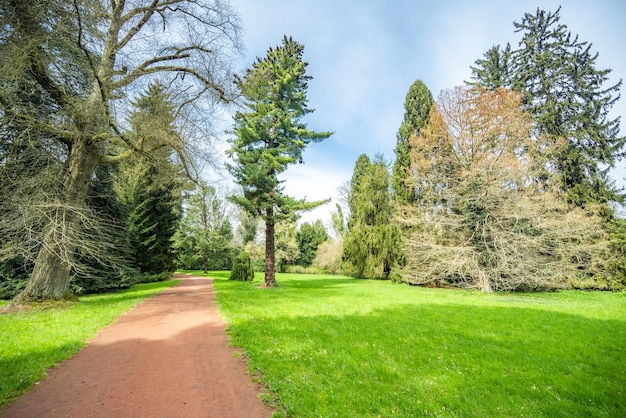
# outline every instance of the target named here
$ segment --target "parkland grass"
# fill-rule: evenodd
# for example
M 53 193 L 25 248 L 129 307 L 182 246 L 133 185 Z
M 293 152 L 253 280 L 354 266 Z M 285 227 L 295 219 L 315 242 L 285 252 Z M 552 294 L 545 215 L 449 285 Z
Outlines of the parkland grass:
M 576 291 L 529 294 L 486 294 L 469 291 L 419 288 L 379 281 L 361 281 L 345 277 L 314 275 L 277 274 L 278 289 L 260 288 L 260 276 L 253 282 L 231 282 L 225 272 L 212 272 L 219 308 L 227 322 L 232 344 L 242 348 L 251 370 L 263 380 L 275 397 L 282 414 L 295 417 L 411 417 L 428 416 L 453 417 L 626 417 L 626 294 Z
M 59 304 L 34 304 L 28 309 L 19 312 L 0 315 L 0 408 L 30 388 L 34 383 L 43 378 L 47 369 L 73 355 L 86 345 L 87 341 L 94 336 L 99 329 L 109 324 L 123 313 L 128 311 L 143 300 L 179 282 L 168 281 L 136 285 L 125 291 L 116 293 L 84 296 L 78 302 Z

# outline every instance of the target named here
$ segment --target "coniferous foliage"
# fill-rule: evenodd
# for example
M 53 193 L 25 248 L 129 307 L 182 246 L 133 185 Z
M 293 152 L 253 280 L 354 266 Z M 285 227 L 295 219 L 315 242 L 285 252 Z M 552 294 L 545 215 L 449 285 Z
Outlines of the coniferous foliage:
M 243 251 L 233 260 L 233 265 L 230 276 L 229 280 L 244 281 L 250 281 L 254 280 L 254 271 L 252 267 L 250 255 L 247 252 Z
M 164 86 L 159 83 L 154 83 L 134 102 L 135 110 L 130 116 L 131 130 L 128 135 L 144 150 L 144 154 L 132 157 L 120 164 L 120 170 L 117 179 L 117 188 L 119 199 L 129 207 L 127 237 L 132 263 L 144 273 L 154 274 L 173 271 L 176 267 L 172 241 L 182 215 L 182 194 L 183 180 L 181 174 L 182 168 L 175 161 L 174 144 L 179 143 L 180 134 L 175 124 L 174 106 Z
M 173 181 L 164 181 L 162 174 L 157 167 L 152 166 L 143 172 L 134 197 L 134 206 L 129 215 L 128 224 L 128 232 L 129 242 L 133 262 L 144 273 L 155 274 L 174 271 L 176 267 L 176 255 L 173 250 L 173 236 L 177 230 L 181 215 L 180 183 Z
M 608 85 L 610 70 L 597 68 L 598 53 L 593 52 L 591 43 L 582 41 L 560 22 L 560 8 L 553 12 L 538 9 L 534 14 L 526 13 L 520 22 L 514 22 L 515 29 L 522 37 L 518 49 L 511 51 L 508 45 L 503 49 L 494 47 L 485 53 L 485 59 L 476 61 L 476 66 L 472 67 L 474 83 L 492 89 L 499 87 L 507 87 L 524 94 L 523 108 L 536 118 L 536 136 L 548 135 L 557 141 L 564 139 L 568 144 L 553 155 L 552 161 L 555 170 L 561 181 L 561 187 L 568 201 L 582 207 L 596 203 L 623 202 L 623 196 L 608 176 L 608 171 L 623 157 L 626 138 L 619 135 L 619 118 L 611 119 L 608 113 L 619 97 L 620 81 L 612 85 Z
M 267 286 L 275 286 L 275 224 L 285 219 L 293 219 L 297 211 L 309 210 L 325 202 L 307 202 L 284 195 L 278 176 L 290 165 L 303 162 L 302 154 L 307 145 L 321 141 L 330 136 L 331 132 L 315 132 L 308 129 L 302 118 L 314 110 L 308 108 L 307 89 L 310 76 L 306 75 L 307 64 L 302 58 L 304 46 L 285 36 L 280 46 L 269 49 L 265 57 L 257 60 L 236 83 L 242 92 L 245 110 L 237 112 L 234 117 L 233 139 L 228 154 L 234 161 L 226 166 L 242 189 L 242 195 L 233 197 L 233 201 L 253 216 L 262 218 L 265 222 L 265 282 Z
M 351 182 L 350 201 L 350 215 L 348 221 L 348 228 L 344 238 L 342 259 L 345 273 L 358 278 L 371 279 L 389 279 L 393 268 L 401 261 L 400 238 L 400 232 L 398 226 L 392 222 L 393 210 L 392 197 L 390 191 L 390 177 L 387 165 L 382 156 L 377 155 L 373 161 L 363 153 L 357 160 Z
M 405 111 L 403 121 L 396 136 L 395 159 L 393 166 L 392 186 L 394 191 L 394 199 L 400 204 L 404 204 L 415 201 L 416 198 L 414 189 L 411 187 L 410 152 L 411 154 L 409 139 L 413 136 L 419 134 L 426 126 L 433 101 L 432 93 L 421 80 L 416 80 L 411 86 L 406 96 L 404 107 Z

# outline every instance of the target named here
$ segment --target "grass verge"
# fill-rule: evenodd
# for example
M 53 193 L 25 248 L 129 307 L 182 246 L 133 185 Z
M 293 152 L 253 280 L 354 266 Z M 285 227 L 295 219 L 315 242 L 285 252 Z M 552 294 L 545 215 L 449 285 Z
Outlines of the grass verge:
M 0 409 L 5 405 L 30 388 L 34 383 L 43 378 L 47 369 L 73 355 L 86 345 L 87 341 L 94 336 L 99 329 L 109 324 L 123 313 L 128 311 L 143 300 L 179 282 L 177 280 L 145 284 L 138 284 L 125 291 L 108 294 L 91 295 L 82 297 L 75 303 L 53 304 L 34 304 L 28 309 L 15 313 L 0 315 L 0 397 Z
M 277 278 L 280 285 L 277 289 L 259 289 L 259 278 L 254 282 L 230 282 L 225 272 L 211 272 L 220 309 L 229 324 L 228 330 L 233 345 L 241 347 L 252 371 L 258 373 L 276 397 L 284 415 L 298 417 L 440 416 L 445 417 L 626 417 L 626 293 L 590 293 L 574 291 L 532 294 L 485 294 L 469 291 L 419 288 L 379 281 L 361 281 L 338 276 L 279 274 Z

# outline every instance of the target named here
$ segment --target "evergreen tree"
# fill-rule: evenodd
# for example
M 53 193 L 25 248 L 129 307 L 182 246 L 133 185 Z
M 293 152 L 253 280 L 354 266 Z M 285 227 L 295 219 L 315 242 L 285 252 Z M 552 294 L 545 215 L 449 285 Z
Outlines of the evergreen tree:
M 150 166 L 142 175 L 135 197 L 135 205 L 129 216 L 129 233 L 131 254 L 136 265 L 144 273 L 155 274 L 174 271 L 176 256 L 172 247 L 172 238 L 177 230 L 181 211 L 180 185 L 176 180 L 164 181 L 158 167 Z
M 300 227 L 295 236 L 299 249 L 299 255 L 296 261 L 296 264 L 306 267 L 310 266 L 316 257 L 319 246 L 329 238 L 326 230 L 321 221 L 322 220 L 317 220 L 313 223 L 303 223 Z
M 506 46 L 503 50 L 499 45 L 491 47 L 484 55 L 484 58 L 475 61 L 475 66 L 471 66 L 473 82 L 466 83 L 473 86 L 480 86 L 494 91 L 499 88 L 512 88 L 515 84 L 513 68 L 513 63 L 514 56 L 509 43 Z
M 555 12 L 547 12 L 538 8 L 535 14 L 526 13 L 520 22 L 514 22 L 515 29 L 522 34 L 519 49 L 509 53 L 508 47 L 503 50 L 495 47 L 488 51 L 485 60 L 479 60 L 472 69 L 474 82 L 489 88 L 497 87 L 500 82 L 506 87 L 510 87 L 524 95 L 524 108 L 536 118 L 536 136 L 545 135 L 556 141 L 564 140 L 565 144 L 554 155 L 552 162 L 568 201 L 579 206 L 596 203 L 623 202 L 624 196 L 617 190 L 607 174 L 623 154 L 626 138 L 619 136 L 619 118 L 609 119 L 609 111 L 619 97 L 619 90 L 622 82 L 607 86 L 608 78 L 611 71 L 598 69 L 596 63 L 598 54 L 592 52 L 592 44 L 580 41 L 560 21 L 559 9 Z
M 172 161 L 174 149 L 170 144 L 177 144 L 179 135 L 174 124 L 175 117 L 173 105 L 163 85 L 155 83 L 149 86 L 147 91 L 134 102 L 136 109 L 130 117 L 132 130 L 130 134 L 144 151 L 146 156 L 139 155 L 120 165 L 121 172 L 118 178 L 118 192 L 122 201 L 129 205 L 130 211 L 128 222 L 128 237 L 130 249 L 135 264 L 143 272 L 153 274 L 175 270 L 175 255 L 172 248 L 172 240 L 181 217 L 182 195 L 182 180 L 179 174 L 180 168 Z
M 433 103 L 433 98 L 431 92 L 421 80 L 416 80 L 411 86 L 406 96 L 404 107 L 405 112 L 403 121 L 396 136 L 396 147 L 394 151 L 396 156 L 393 167 L 392 185 L 395 193 L 395 199 L 400 205 L 415 201 L 415 193 L 411 185 L 410 158 L 410 148 L 409 139 L 415 135 L 419 135 L 420 131 L 425 128 L 428 120 L 429 113 Z
M 323 202 L 308 203 L 304 200 L 297 200 L 284 194 L 278 175 L 286 170 L 289 165 L 303 162 L 302 153 L 306 146 L 329 137 L 332 133 L 310 131 L 300 119 L 313 111 L 307 107 L 307 86 L 311 77 L 306 75 L 307 63 L 302 60 L 303 45 L 285 36 L 281 46 L 269 49 L 265 58 L 259 58 L 246 72 L 243 78 L 237 78 L 236 84 L 241 89 L 246 110 L 237 112 L 234 117 L 234 134 L 228 154 L 234 161 L 226 166 L 243 190 L 243 195 L 233 197 L 233 201 L 253 216 L 262 218 L 265 222 L 265 286 L 275 286 L 275 222 L 285 219 L 292 219 L 297 211 L 312 209 Z
M 357 160 L 352 178 L 350 198 L 351 212 L 343 249 L 343 260 L 346 272 L 355 277 L 369 279 L 390 279 L 391 269 L 401 260 L 399 227 L 392 222 L 393 207 L 389 184 L 390 180 L 387 165 L 381 156 L 377 156 L 372 162 L 366 155 L 361 155 Z

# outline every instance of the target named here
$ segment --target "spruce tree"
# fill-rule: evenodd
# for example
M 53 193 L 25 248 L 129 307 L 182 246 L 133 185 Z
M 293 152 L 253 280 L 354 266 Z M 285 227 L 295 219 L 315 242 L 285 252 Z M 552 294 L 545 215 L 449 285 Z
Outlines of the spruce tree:
M 551 162 L 561 182 L 561 187 L 568 202 L 581 206 L 624 201 L 624 196 L 617 190 L 607 174 L 623 154 L 626 138 L 619 136 L 619 118 L 611 119 L 608 113 L 618 98 L 622 81 L 607 86 L 610 69 L 598 69 L 596 62 L 599 54 L 592 52 L 592 43 L 581 41 L 560 22 L 560 8 L 553 12 L 547 12 L 538 8 L 535 14 L 526 13 L 520 22 L 514 22 L 516 32 L 520 32 L 522 36 L 518 49 L 509 53 L 508 48 L 501 50 L 495 47 L 488 51 L 485 59 L 476 61 L 476 67 L 472 67 L 474 84 L 479 84 L 492 89 L 502 82 L 502 86 L 512 88 L 525 96 L 523 107 L 536 118 L 536 135 L 551 138 L 553 142 L 564 141 L 564 145 L 555 153 Z
M 175 270 L 175 256 L 172 246 L 172 239 L 177 229 L 181 216 L 182 194 L 182 179 L 179 173 L 180 167 L 173 162 L 173 147 L 168 145 L 178 142 L 178 132 L 174 123 L 175 117 L 173 104 L 163 85 L 156 83 L 150 85 L 145 93 L 140 96 L 134 103 L 136 109 L 130 117 L 132 131 L 128 133 L 143 150 L 145 154 L 134 157 L 120 165 L 121 172 L 117 182 L 118 193 L 122 201 L 129 205 L 130 211 L 128 222 L 128 239 L 131 255 L 136 266 L 143 272 L 153 274 Z
M 473 82 L 466 83 L 473 86 L 478 86 L 494 91 L 499 88 L 513 88 L 515 82 L 514 78 L 513 65 L 514 56 L 509 43 L 503 49 L 498 45 L 492 47 L 484 54 L 484 58 L 475 61 L 475 66 L 471 66 Z
M 309 202 L 295 199 L 284 194 L 278 175 L 286 170 L 289 165 L 303 162 L 302 154 L 307 145 L 321 141 L 330 136 L 331 132 L 317 132 L 309 130 L 301 119 L 314 110 L 308 108 L 307 89 L 310 76 L 306 75 L 307 64 L 302 58 L 304 46 L 285 36 L 281 45 L 275 48 L 270 48 L 264 58 L 258 58 L 246 72 L 243 78 L 237 78 L 236 83 L 242 92 L 245 110 L 237 112 L 234 117 L 233 139 L 228 154 L 234 161 L 226 166 L 242 189 L 242 195 L 233 197 L 233 201 L 253 216 L 262 218 L 265 222 L 265 286 L 275 286 L 275 224 L 284 219 L 293 219 L 296 212 L 311 209 L 324 202 Z
M 396 156 L 393 167 L 392 186 L 395 193 L 394 197 L 397 203 L 402 204 L 413 202 L 416 198 L 410 180 L 410 148 L 409 139 L 414 135 L 418 135 L 426 126 L 428 118 L 433 102 L 433 97 L 431 92 L 421 80 L 416 80 L 411 86 L 406 96 L 404 107 L 405 111 L 403 121 L 396 136 L 396 146 L 394 151 Z
M 381 155 L 377 155 L 372 162 L 364 153 L 357 160 L 351 184 L 350 201 L 350 214 L 347 231 L 345 235 L 342 259 L 346 273 L 358 278 L 371 279 L 389 279 L 393 268 L 401 259 L 399 227 L 392 222 L 393 209 L 392 198 L 390 191 L 390 178 L 387 166 Z

